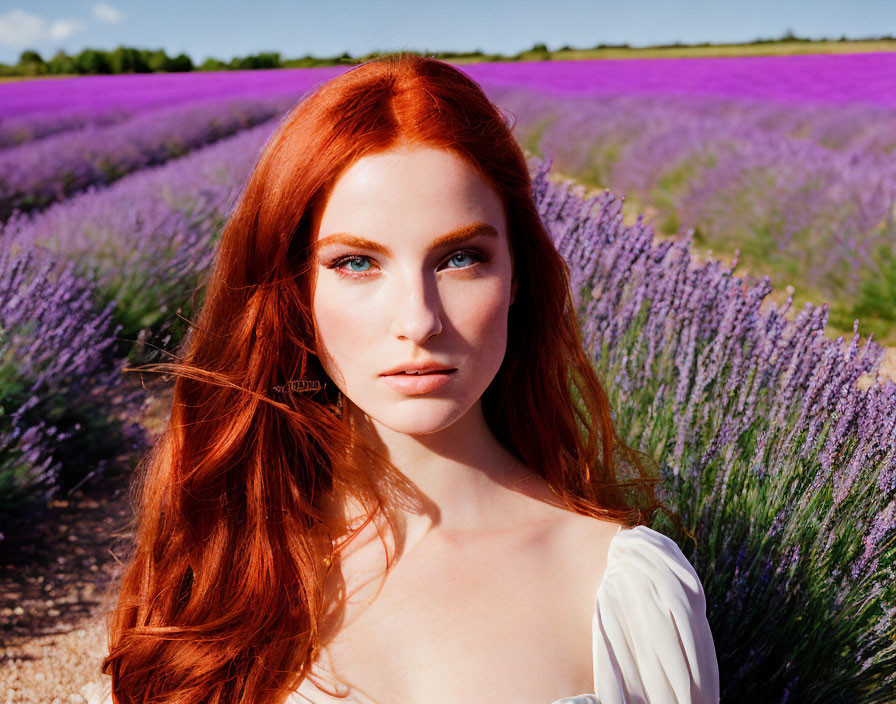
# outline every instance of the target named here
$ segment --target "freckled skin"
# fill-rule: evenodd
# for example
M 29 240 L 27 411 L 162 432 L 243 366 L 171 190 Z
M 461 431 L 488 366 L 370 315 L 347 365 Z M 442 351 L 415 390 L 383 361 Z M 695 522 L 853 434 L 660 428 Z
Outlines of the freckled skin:
M 338 178 L 311 235 L 316 243 L 339 233 L 365 238 L 388 248 L 390 255 L 341 243 L 322 244 L 316 254 L 313 308 L 323 368 L 344 394 L 344 410 L 366 415 L 390 459 L 427 499 L 422 512 L 403 512 L 405 547 L 388 574 L 374 523 L 342 553 L 330 592 L 345 594 L 344 615 L 323 647 L 322 670 L 353 690 L 348 704 L 401 701 L 452 702 L 550 702 L 560 697 L 592 691 L 591 628 L 595 592 L 615 525 L 579 515 L 558 504 L 544 480 L 498 442 L 483 416 L 481 396 L 497 374 L 506 355 L 509 307 L 517 290 L 503 206 L 498 194 L 469 163 L 448 151 L 418 146 L 397 148 L 362 158 Z M 449 383 L 426 395 L 404 395 L 383 382 L 379 375 L 401 363 L 431 360 L 457 369 Z M 439 250 L 430 249 L 435 239 L 475 222 L 491 226 L 498 233 Z M 331 702 L 306 679 L 302 692 L 313 702 Z M 466 253 L 475 249 L 482 261 Z
M 326 245 L 317 253 L 318 265 L 313 305 L 325 370 L 349 400 L 374 421 L 404 434 L 427 434 L 453 424 L 476 404 L 501 367 L 507 344 L 507 320 L 512 294 L 512 263 L 502 203 L 497 193 L 468 162 L 446 150 L 417 146 L 391 150 L 362 158 L 348 169 L 337 182 L 321 215 L 316 240 L 334 233 L 348 233 L 378 242 L 391 249 L 391 256 L 338 244 Z M 450 384 L 428 395 L 406 397 L 380 381 L 379 375 L 402 361 L 439 359 L 457 369 Z M 439 236 L 475 221 L 493 225 L 500 239 L 482 237 L 447 251 L 430 251 L 430 243 Z M 324 264 L 349 253 L 367 258 L 343 263 L 340 269 L 359 278 L 344 278 Z M 487 256 L 480 262 L 459 250 L 474 247 Z

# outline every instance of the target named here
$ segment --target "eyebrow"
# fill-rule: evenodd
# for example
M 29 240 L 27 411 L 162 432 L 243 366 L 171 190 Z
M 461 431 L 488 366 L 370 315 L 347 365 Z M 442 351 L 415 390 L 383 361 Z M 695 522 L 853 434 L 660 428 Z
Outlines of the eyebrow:
M 497 230 L 491 225 L 480 222 L 476 222 L 457 229 L 440 236 L 433 241 L 430 248 L 437 249 L 459 244 L 480 236 L 499 237 Z M 335 233 L 319 240 L 314 243 L 313 248 L 315 252 L 326 245 L 338 243 L 372 251 L 388 256 L 392 254 L 388 247 L 377 242 L 346 233 Z

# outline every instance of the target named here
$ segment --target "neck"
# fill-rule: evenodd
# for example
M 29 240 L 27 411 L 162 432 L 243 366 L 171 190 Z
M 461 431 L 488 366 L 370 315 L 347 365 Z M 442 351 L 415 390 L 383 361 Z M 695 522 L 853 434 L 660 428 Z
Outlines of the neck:
M 520 461 L 497 440 L 485 420 L 480 400 L 462 418 L 444 429 L 429 434 L 413 435 L 395 431 L 369 418 L 352 404 L 346 409 L 351 414 L 354 427 L 372 446 L 390 461 L 417 496 L 417 502 L 400 510 L 402 529 L 409 535 L 436 534 L 446 537 L 467 537 L 514 529 L 533 518 L 533 500 L 552 502 L 553 496 L 542 478 Z

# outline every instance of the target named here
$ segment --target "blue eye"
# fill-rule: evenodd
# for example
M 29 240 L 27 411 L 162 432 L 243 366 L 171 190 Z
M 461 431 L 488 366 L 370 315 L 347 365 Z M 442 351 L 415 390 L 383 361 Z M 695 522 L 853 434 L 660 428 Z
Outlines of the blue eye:
M 351 264 L 359 262 L 363 262 L 366 258 L 362 257 L 352 257 L 351 259 L 347 260 L 349 264 Z M 353 271 L 357 271 L 356 269 L 352 269 Z
M 463 252 L 459 252 L 452 256 L 450 260 L 448 261 L 456 261 L 457 256 L 458 257 L 473 257 L 475 260 L 475 256 L 472 252 L 467 251 Z
M 353 267 L 356 264 L 371 263 L 370 257 L 359 255 L 348 255 L 337 258 L 325 266 L 336 271 L 338 275 L 344 278 L 354 279 L 366 278 L 370 269 L 361 269 Z M 447 260 L 457 262 L 457 257 L 470 257 L 472 262 L 469 266 L 450 267 L 457 269 L 465 269 L 470 268 L 478 263 L 487 260 L 484 254 L 474 250 L 458 250 Z M 344 264 L 352 265 L 347 269 L 343 268 Z

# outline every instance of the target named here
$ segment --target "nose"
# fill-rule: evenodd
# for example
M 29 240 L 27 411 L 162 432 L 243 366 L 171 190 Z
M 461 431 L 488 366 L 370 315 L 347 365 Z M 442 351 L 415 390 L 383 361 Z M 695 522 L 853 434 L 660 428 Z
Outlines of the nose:
M 442 308 L 436 281 L 409 275 L 404 285 L 398 287 L 396 291 L 396 314 L 393 319 L 393 333 L 396 337 L 408 339 L 416 343 L 421 343 L 442 330 Z

